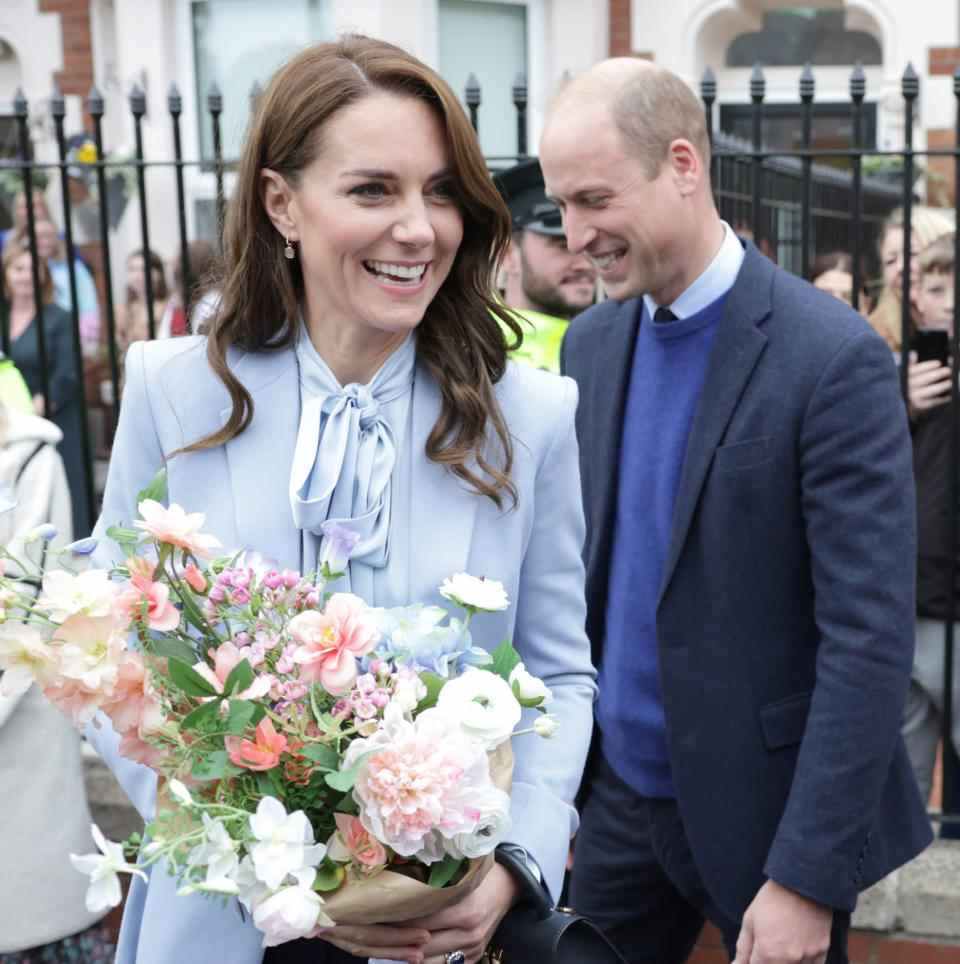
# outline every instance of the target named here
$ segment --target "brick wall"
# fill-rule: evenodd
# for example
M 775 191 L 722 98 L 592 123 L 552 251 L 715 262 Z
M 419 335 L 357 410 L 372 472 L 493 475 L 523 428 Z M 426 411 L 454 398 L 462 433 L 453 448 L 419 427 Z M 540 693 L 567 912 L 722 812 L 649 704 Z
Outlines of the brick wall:
M 38 0 L 40 13 L 59 13 L 61 18 L 63 45 L 63 70 L 57 73 L 56 79 L 64 95 L 79 95 L 85 98 L 94 82 L 90 11 L 90 0 Z
M 620 56 L 628 56 L 632 53 L 631 0 L 609 0 L 609 55 L 613 57 Z

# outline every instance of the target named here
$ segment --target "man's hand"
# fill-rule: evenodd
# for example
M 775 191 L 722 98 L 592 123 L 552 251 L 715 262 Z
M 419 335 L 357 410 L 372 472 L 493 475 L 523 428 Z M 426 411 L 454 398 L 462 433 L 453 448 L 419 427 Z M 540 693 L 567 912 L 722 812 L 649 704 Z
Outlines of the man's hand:
M 951 385 L 951 369 L 935 360 L 915 362 L 916 353 L 911 353 L 911 359 L 908 370 L 908 398 L 911 415 L 919 414 L 949 402 Z
M 481 884 L 462 901 L 436 914 L 392 925 L 349 926 L 342 925 L 324 930 L 318 935 L 351 955 L 402 961 L 412 964 L 444 964 L 444 955 L 450 951 L 463 950 L 467 964 L 477 964 L 500 921 L 516 900 L 518 887 L 510 873 L 496 863 Z
M 732 964 L 824 964 L 829 948 L 833 916 L 833 910 L 769 880 L 763 885 L 746 911 L 736 947 L 736 957 Z

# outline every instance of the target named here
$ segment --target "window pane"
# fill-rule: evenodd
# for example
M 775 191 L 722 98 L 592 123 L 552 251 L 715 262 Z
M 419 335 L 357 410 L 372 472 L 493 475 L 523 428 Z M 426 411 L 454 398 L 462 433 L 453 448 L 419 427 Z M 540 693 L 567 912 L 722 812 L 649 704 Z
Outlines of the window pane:
M 205 106 L 210 84 L 216 82 L 223 95 L 221 126 L 224 158 L 235 159 L 238 155 L 249 114 L 251 89 L 256 82 L 264 84 L 278 67 L 308 44 L 332 39 L 328 0 L 286 0 L 266 4 L 259 0 L 205 0 L 193 4 L 192 14 L 199 114 L 201 153 L 206 160 L 213 158 L 213 141 L 210 115 Z
M 526 54 L 527 12 L 525 5 L 467 0 L 439 0 L 439 36 L 440 72 L 462 100 L 469 73 L 474 73 L 480 83 L 482 100 L 478 115 L 480 141 L 486 155 L 514 155 L 517 150 L 517 125 L 511 90 L 516 75 L 527 73 Z

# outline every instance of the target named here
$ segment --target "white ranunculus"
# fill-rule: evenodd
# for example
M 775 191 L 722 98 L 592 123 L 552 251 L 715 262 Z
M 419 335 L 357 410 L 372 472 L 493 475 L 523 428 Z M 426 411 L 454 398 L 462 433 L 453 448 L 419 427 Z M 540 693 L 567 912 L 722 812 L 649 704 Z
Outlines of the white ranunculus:
M 544 705 L 552 701 L 552 692 L 540 678 L 532 675 L 526 669 L 523 662 L 519 662 L 510 674 L 509 681 L 519 699 L 524 700 L 535 700 L 540 699 Z
M 509 599 L 502 583 L 495 580 L 472 576 L 466 573 L 458 573 L 444 581 L 439 590 L 441 595 L 467 609 L 489 612 L 503 611 L 509 607 Z
M 503 841 L 511 826 L 509 795 L 495 786 L 489 786 L 471 800 L 480 814 L 477 826 L 473 832 L 457 834 L 452 839 L 445 842 L 445 850 L 452 856 L 457 857 L 478 858 L 492 852 Z
M 258 841 L 249 848 L 257 878 L 271 889 L 279 888 L 288 874 L 294 874 L 305 867 L 313 867 L 322 860 L 325 853 L 325 845 L 314 843 L 312 827 L 303 811 L 296 811 L 288 816 L 283 805 L 275 798 L 267 796 L 261 799 L 256 812 L 250 816 L 250 827 Z
M 555 717 L 551 715 L 541 715 L 534 721 L 533 728 L 536 734 L 541 737 L 548 739 L 553 737 L 559 728 L 559 723 Z
M 122 896 L 118 873 L 127 873 L 136 874 L 147 880 L 146 873 L 127 862 L 124 857 L 122 845 L 107 840 L 95 823 L 91 827 L 92 836 L 100 851 L 100 855 L 93 854 L 81 855 L 70 854 L 70 860 L 76 870 L 89 876 L 90 881 L 85 900 L 87 910 L 92 913 L 98 913 L 120 905 Z
M 509 739 L 521 717 L 522 709 L 509 684 L 496 674 L 480 669 L 470 669 L 458 677 L 447 682 L 440 691 L 436 708 L 458 723 L 465 734 L 478 741 L 489 751 Z
M 333 926 L 334 922 L 322 910 L 324 901 L 312 888 L 316 871 L 306 867 L 296 873 L 297 884 L 285 887 L 267 897 L 257 904 L 253 911 L 254 924 L 264 933 L 263 947 L 275 946 L 292 940 L 308 937 L 317 926 Z

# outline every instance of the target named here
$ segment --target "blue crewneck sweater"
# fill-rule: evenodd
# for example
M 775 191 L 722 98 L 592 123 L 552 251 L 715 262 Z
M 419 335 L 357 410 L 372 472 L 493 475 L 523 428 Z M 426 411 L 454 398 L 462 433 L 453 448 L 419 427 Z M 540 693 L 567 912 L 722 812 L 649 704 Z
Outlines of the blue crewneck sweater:
M 623 424 L 617 504 L 602 663 L 600 670 L 598 717 L 604 755 L 618 775 L 640 795 L 654 797 L 674 797 L 660 684 L 656 622 L 656 610 L 684 455 L 718 323 L 727 299 L 725 294 L 692 316 L 670 322 L 654 324 L 644 306 L 636 343 Z

